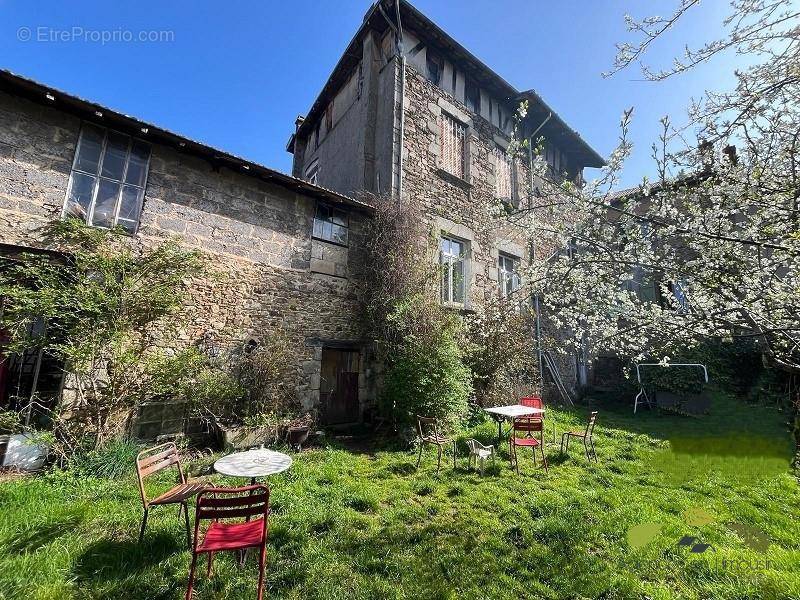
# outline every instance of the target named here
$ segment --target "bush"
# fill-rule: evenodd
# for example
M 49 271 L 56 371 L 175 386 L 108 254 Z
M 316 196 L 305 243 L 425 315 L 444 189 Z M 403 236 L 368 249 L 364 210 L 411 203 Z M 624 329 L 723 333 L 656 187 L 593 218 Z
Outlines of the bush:
M 646 367 L 641 370 L 641 379 L 646 388 L 672 392 L 679 395 L 701 392 L 705 381 L 702 369 L 693 367 Z
M 385 406 L 394 414 L 399 430 L 413 427 L 415 414 L 439 418 L 447 426 L 455 425 L 466 413 L 468 399 L 472 391 L 472 374 L 462 360 L 461 353 L 452 331 L 443 331 L 436 343 L 422 343 L 415 339 L 408 340 L 397 349 L 398 353 L 391 362 L 386 374 L 384 393 Z

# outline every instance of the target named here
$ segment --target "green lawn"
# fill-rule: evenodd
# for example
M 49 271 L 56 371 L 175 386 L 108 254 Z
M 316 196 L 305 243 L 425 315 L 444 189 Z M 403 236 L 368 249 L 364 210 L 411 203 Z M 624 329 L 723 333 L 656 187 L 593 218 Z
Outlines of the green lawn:
M 600 412 L 596 437 L 600 464 L 588 464 L 577 443 L 566 458 L 552 442 L 552 421 L 559 429 L 580 427 L 589 410 L 585 407 L 547 413 L 550 473 L 534 468 L 529 454 L 524 454 L 521 477 L 509 470 L 504 447 L 495 468 L 483 476 L 467 470 L 463 454 L 456 472 L 449 466 L 435 475 L 435 452 L 429 451 L 419 472 L 415 471 L 415 452 L 381 447 L 370 453 L 333 446 L 297 454 L 291 471 L 271 479 L 273 502 L 268 560 L 268 597 L 306 599 L 405 598 L 800 598 L 800 487 L 789 467 L 791 448 L 785 425 L 787 415 L 717 396 L 710 416 L 698 419 L 645 412 L 633 417 L 628 406 L 596 405 Z M 182 598 L 190 561 L 176 509 L 155 509 L 144 544 L 136 544 L 140 507 L 134 476 L 121 480 L 79 479 L 64 473 L 0 483 L 0 598 Z M 212 580 L 199 576 L 197 598 L 255 598 L 256 573 L 253 559 L 240 571 L 230 557 L 219 556 Z M 676 542 L 687 534 L 714 547 L 696 555 Z M 488 421 L 465 433 L 490 442 L 497 433 L 493 422 Z M 765 533 L 769 548 L 757 549 L 746 528 Z M 641 535 L 627 533 L 657 531 L 661 532 L 645 545 Z

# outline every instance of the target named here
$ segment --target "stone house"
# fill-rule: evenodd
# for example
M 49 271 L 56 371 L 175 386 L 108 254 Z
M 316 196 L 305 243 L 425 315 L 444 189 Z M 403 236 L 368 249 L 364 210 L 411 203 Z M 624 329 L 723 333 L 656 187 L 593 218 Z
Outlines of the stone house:
M 370 205 L 237 157 L 128 116 L 7 72 L 0 70 L 0 260 L 12 260 L 27 251 L 47 251 L 37 231 L 44 223 L 71 214 L 99 227 L 119 224 L 131 234 L 133 243 L 145 247 L 172 236 L 211 255 L 215 271 L 225 275 L 200 282 L 190 291 L 188 326 L 180 334 L 180 344 L 202 343 L 224 349 L 259 339 L 270 330 L 281 330 L 290 340 L 295 353 L 291 386 L 300 408 L 317 411 L 323 422 L 359 421 L 370 400 L 368 348 L 362 341 L 357 300 L 350 275 L 358 252 L 364 220 L 370 217 Z M 35 395 L 52 404 L 63 391 L 62 366 L 40 352 L 22 356 L 5 356 L 0 363 L 0 407 L 18 407 Z M 182 417 L 170 407 L 151 406 L 140 415 L 139 433 L 145 438 L 182 428 Z M 339 391 L 329 382 L 344 382 Z
M 291 398 L 302 409 L 314 411 L 325 425 L 361 421 L 373 408 L 375 380 L 369 342 L 363 339 L 361 313 L 353 278 L 372 205 L 359 199 L 364 192 L 418 201 L 440 246 L 435 249 L 443 268 L 442 302 L 458 311 L 473 311 L 493 297 L 512 295 L 521 289 L 520 266 L 551 251 L 529 230 L 498 216 L 496 207 L 523 208 L 535 206 L 538 181 L 532 174 L 533 153 L 508 153 L 515 127 L 519 138 L 546 139 L 544 155 L 552 177 L 581 181 L 583 168 L 601 166 L 604 160 L 533 91 L 518 91 L 404 0 L 379 0 L 371 8 L 307 115 L 298 119 L 287 149 L 295 155 L 290 176 L 6 71 L 0 71 L 0 260 L 12 260 L 28 251 L 49 251 L 37 231 L 46 222 L 72 214 L 99 228 L 118 224 L 129 232 L 133 244 L 146 247 L 173 235 L 213 256 L 214 267 L 228 276 L 200 281 L 193 287 L 186 309 L 190 317 L 178 343 L 225 349 L 258 341 L 267 331 L 282 331 L 293 347 Z M 17 406 L 35 395 L 51 403 L 63 393 L 62 367 L 40 353 L 0 359 L 0 408 Z M 139 416 L 141 437 L 181 429 L 182 417 L 167 406 L 153 406 Z M 563 366 L 563 378 L 574 383 L 580 371 L 578 358 Z M 513 116 L 522 100 L 528 100 L 527 116 L 517 123 Z
M 517 272 L 523 264 L 549 255 L 554 251 L 528 228 L 514 225 L 505 215 L 497 215 L 496 207 L 506 205 L 510 211 L 535 208 L 540 180 L 532 175 L 533 147 L 544 137 L 543 157 L 553 180 L 571 179 L 580 185 L 584 168 L 604 166 L 605 161 L 532 90 L 518 91 L 405 0 L 380 0 L 372 6 L 307 114 L 298 118 L 287 148 L 293 155 L 293 175 L 351 196 L 364 192 L 420 202 L 433 233 L 440 238 L 439 259 L 443 267 L 442 302 L 461 310 L 472 310 L 493 297 L 513 295 L 523 283 Z M 561 376 L 570 387 L 585 377 L 585 362 L 576 355 L 560 365 Z M 508 152 L 513 137 L 531 140 L 526 152 Z M 527 101 L 527 113 L 523 119 L 514 119 L 522 101 Z

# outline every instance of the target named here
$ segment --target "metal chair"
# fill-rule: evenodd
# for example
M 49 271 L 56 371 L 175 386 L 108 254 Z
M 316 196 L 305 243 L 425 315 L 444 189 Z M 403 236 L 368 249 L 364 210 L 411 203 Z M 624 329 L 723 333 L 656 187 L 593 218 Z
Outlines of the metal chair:
M 542 418 L 521 417 L 514 419 L 511 434 L 509 439 L 511 466 L 516 466 L 516 471 L 519 475 L 519 461 L 516 448 L 520 446 L 525 447 L 532 447 L 534 463 L 536 465 L 536 455 L 535 451 L 536 447 L 540 447 L 544 467 L 547 473 L 548 469 L 546 457 L 544 451 L 544 424 Z M 538 431 L 540 435 L 538 439 L 532 434 Z M 525 434 L 519 438 L 518 433 Z
M 523 397 L 519 400 L 519 404 L 526 407 L 544 409 L 543 401 L 540 397 L 534 396 L 528 397 Z M 544 413 L 530 418 L 535 418 L 540 419 L 544 417 Z
M 453 468 L 456 469 L 456 441 L 439 434 L 438 422 L 437 418 L 427 417 L 416 415 L 419 440 L 419 450 L 418 459 L 416 467 L 418 469 L 420 465 L 424 446 L 428 444 L 437 446 L 438 455 L 437 458 L 437 474 L 440 472 L 443 447 L 452 443 L 453 447 Z
M 568 452 L 569 441 L 571 437 L 582 438 L 584 444 L 587 460 L 591 460 L 589 448 L 591 447 L 591 452 L 594 456 L 595 463 L 597 460 L 597 456 L 593 441 L 593 430 L 597 419 L 598 411 L 592 411 L 589 418 L 585 431 L 581 432 L 570 431 L 562 434 L 561 449 L 562 453 Z
M 185 600 L 190 600 L 193 590 L 197 561 L 200 554 L 207 554 L 207 577 L 211 576 L 213 556 L 216 551 L 239 551 L 243 553 L 250 548 L 259 548 L 259 561 L 258 600 L 262 600 L 263 593 L 269 509 L 269 488 L 262 484 L 233 488 L 208 488 L 199 494 L 197 500 L 194 539 L 187 591 Z M 200 524 L 204 520 L 213 521 L 201 537 Z M 244 522 L 224 523 L 220 520 L 245 518 Z M 250 517 L 258 517 L 253 521 Z
M 169 442 L 144 450 L 137 455 L 136 462 L 136 469 L 143 509 L 143 516 L 140 528 L 139 539 L 140 544 L 143 539 L 150 509 L 155 506 L 175 504 L 179 504 L 178 519 L 184 511 L 187 540 L 187 545 L 191 548 L 191 529 L 188 512 L 188 500 L 209 486 L 204 482 L 187 482 L 185 475 L 181 467 L 179 455 L 175 443 Z M 145 489 L 144 482 L 146 477 L 175 465 L 177 470 L 179 483 L 153 499 L 148 499 Z

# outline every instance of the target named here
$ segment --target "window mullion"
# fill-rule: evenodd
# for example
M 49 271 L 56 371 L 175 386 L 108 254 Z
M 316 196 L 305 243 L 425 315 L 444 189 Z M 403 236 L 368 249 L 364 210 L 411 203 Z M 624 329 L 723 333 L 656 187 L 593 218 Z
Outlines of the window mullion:
M 133 138 L 129 138 L 128 147 L 126 153 L 126 157 L 121 178 L 112 222 L 112 226 L 116 226 L 118 223 L 118 217 L 121 206 L 121 200 L 124 188 L 130 162 L 130 158 L 132 150 Z
M 94 188 L 87 218 L 87 224 L 91 225 L 93 221 L 93 217 L 101 178 L 102 169 L 107 147 L 109 130 L 104 130 L 104 137 L 98 162 L 97 172 L 95 176 Z

